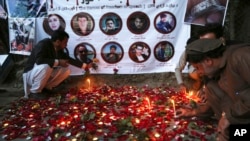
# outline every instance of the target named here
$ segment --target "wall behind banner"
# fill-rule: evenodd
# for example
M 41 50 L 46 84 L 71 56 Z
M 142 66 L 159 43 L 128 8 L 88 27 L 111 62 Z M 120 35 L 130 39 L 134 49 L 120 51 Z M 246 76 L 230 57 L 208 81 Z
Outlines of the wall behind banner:
M 148 1 L 140 0 L 130 1 L 124 0 L 116 1 L 104 0 L 100 1 L 94 0 L 75 0 L 49 0 L 47 3 L 47 7 L 48 17 L 36 17 L 35 32 L 35 41 L 37 42 L 42 39 L 50 36 L 53 29 L 61 28 L 69 33 L 70 37 L 67 48 L 67 50 L 72 57 L 81 60 L 82 53 L 81 48 L 85 48 L 88 50 L 87 57 L 91 60 L 95 58 L 99 59 L 98 70 L 91 70 L 91 73 L 109 74 L 113 74 L 113 68 L 119 68 L 119 74 L 135 74 L 146 73 L 169 72 L 173 72 L 180 55 L 183 52 L 186 42 L 190 35 L 190 25 L 183 23 L 186 5 L 186 1 L 164 0 L 156 0 Z M 72 71 L 72 75 L 84 74 L 83 70 L 71 66 Z M 114 24 L 114 29 L 108 31 L 109 27 L 106 27 L 106 24 L 110 25 Z M 117 55 L 111 52 L 111 48 L 115 48 L 116 53 Z M 83 30 L 85 24 L 86 30 Z

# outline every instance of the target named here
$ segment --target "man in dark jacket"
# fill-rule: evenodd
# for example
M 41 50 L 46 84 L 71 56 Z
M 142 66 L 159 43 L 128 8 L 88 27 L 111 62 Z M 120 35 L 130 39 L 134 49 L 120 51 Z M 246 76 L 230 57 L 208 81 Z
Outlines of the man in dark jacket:
M 58 85 L 70 75 L 70 71 L 67 64 L 70 64 L 78 67 L 84 69 L 89 66 L 86 63 L 78 61 L 72 58 L 67 54 L 63 51 L 67 45 L 69 36 L 66 32 L 61 30 L 57 30 L 52 34 L 51 38 L 47 38 L 42 40 L 37 43 L 28 59 L 26 67 L 24 69 L 23 76 L 25 96 L 27 99 L 27 97 L 35 99 L 43 99 L 47 98 L 43 92 L 42 94 L 43 89 L 51 90 Z
M 206 92 L 208 100 L 207 105 L 202 108 L 192 109 L 194 110 L 180 109 L 179 112 L 180 112 L 179 116 L 192 116 L 207 112 L 210 109 L 212 109 L 219 119 L 218 130 L 218 140 L 229 140 L 229 133 L 228 129 L 229 125 L 234 124 L 250 124 L 250 79 L 249 75 L 250 69 L 250 44 L 235 44 L 227 46 L 219 39 L 200 39 L 193 42 L 186 47 L 187 61 L 191 63 L 195 68 L 200 75 L 208 77 L 208 81 L 206 85 Z

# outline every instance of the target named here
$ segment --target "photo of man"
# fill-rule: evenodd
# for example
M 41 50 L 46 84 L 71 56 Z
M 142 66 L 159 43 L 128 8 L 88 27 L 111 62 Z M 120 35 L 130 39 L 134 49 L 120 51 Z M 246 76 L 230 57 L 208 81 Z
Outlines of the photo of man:
M 101 53 L 102 51 L 102 56 L 104 60 L 105 61 L 111 64 L 117 63 L 122 59 L 124 51 L 123 53 L 123 49 L 120 44 L 119 44 L 115 42 L 110 42 L 103 46 Z
M 88 35 L 93 31 L 94 27 L 94 21 L 93 17 L 89 14 L 84 12 L 81 12 L 79 13 L 74 16 L 73 17 L 71 21 L 71 26 L 73 30 L 77 35 L 82 36 L 86 36 Z
M 129 51 L 129 55 L 131 59 L 132 60 L 137 63 L 141 63 L 146 61 L 149 57 L 151 52 L 150 53 L 150 49 L 149 46 L 145 43 L 141 42 L 137 42 L 135 43 L 131 46 Z
M 146 32 L 148 30 L 150 23 L 149 17 L 144 13 L 142 12 L 135 12 L 133 13 L 128 17 L 127 22 L 127 26 L 130 31 L 135 34 L 142 34 Z
M 155 27 L 157 31 L 163 34 L 167 34 L 171 32 L 175 29 L 176 23 L 176 19 L 174 15 L 172 13 L 168 12 L 162 12 L 158 14 L 155 18 Z
M 96 52 L 94 48 L 91 44 L 83 42 L 81 43 L 80 43 L 77 45 L 76 46 L 74 50 L 74 55 L 76 59 L 82 62 L 86 62 L 88 64 L 94 61 L 91 61 L 95 58 L 96 54 Z
M 166 62 L 172 58 L 174 54 L 174 49 L 173 45 L 170 42 L 164 41 L 160 42 L 156 45 L 156 46 L 154 50 L 154 54 L 156 59 L 162 62 Z
M 118 17 L 120 16 L 114 13 L 106 13 L 108 14 L 103 15 L 101 19 L 99 24 L 100 28 L 104 34 L 111 35 L 117 34 L 120 31 L 122 27 L 122 21 L 120 17 Z

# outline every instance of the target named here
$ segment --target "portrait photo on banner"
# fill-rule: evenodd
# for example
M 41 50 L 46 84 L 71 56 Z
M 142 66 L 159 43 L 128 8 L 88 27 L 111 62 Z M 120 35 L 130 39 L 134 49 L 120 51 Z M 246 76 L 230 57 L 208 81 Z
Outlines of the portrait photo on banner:
M 121 18 L 118 14 L 111 12 L 105 14 L 101 17 L 99 25 L 102 32 L 107 35 L 114 35 L 121 31 L 122 27 L 122 22 Z
M 52 33 L 56 30 L 65 30 L 66 25 L 65 21 L 62 16 L 61 16 L 57 14 L 49 14 L 47 18 L 44 18 L 43 25 L 44 30 L 48 35 L 52 35 Z
M 164 12 L 161 12 L 155 17 L 154 22 L 155 29 L 159 32 L 163 34 L 168 34 L 170 33 L 175 29 L 176 25 L 176 18 L 173 13 L 166 11 L 162 11 Z
M 149 45 L 144 42 L 136 42 L 132 44 L 129 49 L 129 56 L 131 60 L 137 63 L 141 63 L 147 61 L 149 58 L 151 54 L 151 51 Z
M 143 12 L 139 11 L 135 11 L 137 12 L 134 12 L 130 15 L 128 16 L 127 21 L 127 26 L 130 31 L 131 32 L 135 34 L 142 34 L 146 32 L 149 28 L 150 24 L 150 20 L 148 16 L 148 15 Z
M 204 25 L 208 23 L 221 23 L 223 26 L 227 7 L 229 0 L 198 0 L 200 1 L 194 0 L 188 0 L 185 16 L 184 22 L 190 24 L 200 25 Z
M 77 13 L 72 17 L 71 22 L 71 27 L 74 33 L 79 36 L 85 36 L 89 35 L 93 31 L 95 26 L 95 22 L 93 18 L 89 13 L 84 12 L 80 12 L 78 13 Z
M 101 55 L 104 61 L 111 64 L 117 63 L 123 58 L 124 52 L 123 48 L 122 47 L 119 43 L 115 42 L 109 42 L 105 44 L 104 45 L 101 50 Z
M 82 62 L 91 63 L 96 56 L 96 51 L 94 47 L 90 44 L 86 42 L 82 42 L 78 44 L 77 44 L 74 50 L 74 55 L 75 59 L 76 59 Z
M 166 62 L 170 60 L 174 55 L 175 52 L 174 47 L 175 46 L 171 45 L 173 44 L 167 41 L 162 41 L 160 42 L 155 46 L 154 51 L 154 55 L 157 60 L 161 62 Z
M 17 54 L 30 55 L 31 52 L 35 42 L 35 18 L 9 18 L 9 30 L 10 48 L 10 53 Z

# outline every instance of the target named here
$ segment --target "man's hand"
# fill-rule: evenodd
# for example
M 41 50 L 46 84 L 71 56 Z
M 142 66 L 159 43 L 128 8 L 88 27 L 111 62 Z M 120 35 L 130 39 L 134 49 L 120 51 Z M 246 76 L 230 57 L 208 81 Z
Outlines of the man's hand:
M 83 63 L 82 68 L 83 69 L 85 70 L 91 68 L 93 63 L 88 63 L 90 64 Z
M 59 66 L 66 67 L 68 67 L 68 60 L 63 59 L 59 59 Z
M 177 110 L 176 113 L 177 115 L 176 116 L 177 118 L 182 117 L 189 117 L 197 115 L 196 114 L 195 109 L 181 108 Z
M 202 103 L 203 101 L 203 103 L 207 101 L 207 98 L 204 90 L 202 89 L 204 88 L 201 89 L 196 93 L 198 98 L 199 98 Z
M 179 85 L 179 91 L 183 93 L 186 93 L 188 90 L 186 85 L 182 83 L 182 84 Z
M 230 124 L 227 118 L 226 117 L 224 112 L 223 112 L 218 124 L 218 128 L 217 129 L 219 134 L 218 135 L 217 140 L 220 141 L 228 140 L 228 129 Z
M 85 62 L 84 64 L 83 62 L 82 69 L 84 69 L 84 70 L 88 68 L 88 66 Z
M 94 63 L 91 63 L 87 64 L 88 69 L 89 68 L 92 68 L 93 64 Z

